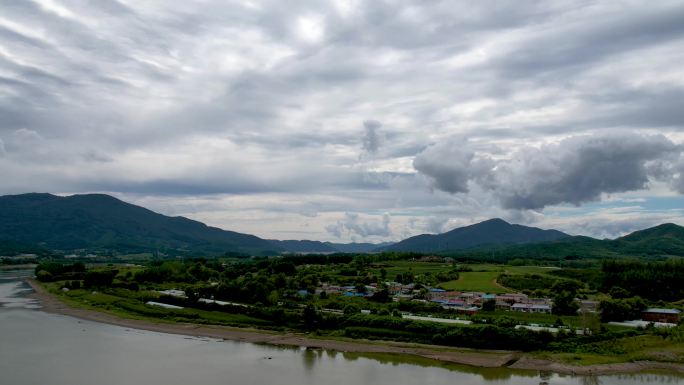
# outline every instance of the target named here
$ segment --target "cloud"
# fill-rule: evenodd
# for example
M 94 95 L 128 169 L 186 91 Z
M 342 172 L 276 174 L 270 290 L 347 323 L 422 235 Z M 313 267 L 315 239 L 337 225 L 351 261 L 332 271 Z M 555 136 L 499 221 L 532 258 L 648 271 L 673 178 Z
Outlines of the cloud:
M 0 158 L 5 156 L 6 155 L 6 151 L 4 142 L 1 138 L 0 141 Z
M 662 164 L 676 160 L 682 151 L 682 146 L 674 143 L 663 135 L 646 135 L 634 133 L 614 133 L 607 134 L 574 136 L 555 143 L 550 143 L 537 147 L 523 147 L 506 159 L 497 159 L 491 154 L 479 154 L 482 158 L 478 159 L 471 143 L 461 140 L 448 140 L 431 146 L 417 156 L 413 164 L 417 171 L 431 178 L 435 188 L 451 193 L 465 193 L 469 191 L 468 183 L 476 183 L 499 199 L 503 209 L 540 209 L 550 205 L 566 203 L 578 205 L 588 202 L 599 200 L 602 194 L 618 193 L 646 189 L 650 178 L 662 179 L 664 171 Z M 662 167 L 649 167 L 658 163 Z
M 363 122 L 365 132 L 362 138 L 362 148 L 365 153 L 373 154 L 377 153 L 381 143 L 381 138 L 379 133 L 379 129 L 383 126 L 380 122 L 373 120 L 367 120 Z
M 676 191 L 681 194 L 684 194 L 684 156 L 675 167 L 673 171 L 673 175 L 670 181 L 670 186 Z
M 646 188 L 650 178 L 648 165 L 650 162 L 667 160 L 679 155 L 681 148 L 662 135 L 642 135 L 631 133 L 615 133 L 604 135 L 580 136 L 566 139 L 556 144 L 545 145 L 538 149 L 529 148 L 519 151 L 512 161 L 501 164 L 496 170 L 497 188 L 496 192 L 505 208 L 522 209 L 539 209 L 549 205 L 568 203 L 577 205 L 587 202 L 599 200 L 602 194 L 618 193 L 638 190 Z
M 451 193 L 465 193 L 469 191 L 468 183 L 472 180 L 479 180 L 487 177 L 493 165 L 490 159 L 477 157 L 475 148 L 463 138 L 458 137 L 445 140 L 430 146 L 417 155 L 413 162 L 413 166 L 418 172 L 430 177 L 435 188 Z
M 358 214 L 352 213 L 346 213 L 344 219 L 340 220 L 333 224 L 326 226 L 326 231 L 331 234 L 339 238 L 341 238 L 345 233 L 349 233 L 353 235 L 357 235 L 363 238 L 376 236 L 377 237 L 389 237 L 392 233 L 390 227 L 390 217 L 388 214 L 384 214 L 381 220 L 370 220 L 366 221 L 362 220 Z
M 404 218 L 450 217 L 450 224 L 470 222 L 492 216 L 525 218 L 525 208 L 553 206 L 557 202 L 576 204 L 601 198 L 601 194 L 637 188 L 643 197 L 663 193 L 650 183 L 656 181 L 683 193 L 684 183 L 672 160 L 627 149 L 621 153 L 614 142 L 606 143 L 623 162 L 631 173 L 618 180 L 578 170 L 586 164 L 564 148 L 542 149 L 567 137 L 600 136 L 612 131 L 630 129 L 646 135 L 659 133 L 681 144 L 684 111 L 678 104 L 684 95 L 684 46 L 684 4 L 678 1 L 613 3 L 539 2 L 526 4 L 455 1 L 407 2 L 313 2 L 265 0 L 259 2 L 185 1 L 168 8 L 163 2 L 71 1 L 0 2 L 0 133 L 6 153 L 0 164 L 0 194 L 30 191 L 114 193 L 148 201 L 164 200 L 164 213 L 179 202 L 224 197 L 235 204 L 220 206 L 207 218 L 229 228 L 275 237 L 291 227 L 328 239 L 325 226 L 354 211 L 362 222 L 386 211 L 391 216 L 392 237 L 401 233 Z M 541 165 L 566 162 L 577 171 L 557 166 L 548 173 Z M 361 236 L 342 225 L 342 237 Z M 591 157 L 592 152 L 577 145 L 575 151 Z M 373 117 L 360 129 L 359 117 Z M 425 227 L 406 228 L 410 231 L 425 231 Z M 576 184 L 579 192 L 564 191 Z M 315 219 L 299 214 L 316 212 Z

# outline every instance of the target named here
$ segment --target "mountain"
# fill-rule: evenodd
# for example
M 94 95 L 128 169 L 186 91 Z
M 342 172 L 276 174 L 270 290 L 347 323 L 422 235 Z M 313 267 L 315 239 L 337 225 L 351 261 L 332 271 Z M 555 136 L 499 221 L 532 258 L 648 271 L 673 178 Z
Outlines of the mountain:
M 391 245 L 393 243 L 381 243 L 377 244 L 373 243 L 338 243 L 303 240 L 270 240 L 271 243 L 284 250 L 291 253 L 320 253 L 324 254 L 331 253 L 365 253 L 372 252 L 384 247 Z
M 637 231 L 627 235 L 613 240 L 607 239 L 601 240 L 583 236 L 569 236 L 555 241 L 516 245 L 512 245 L 462 250 L 452 250 L 448 254 L 455 257 L 476 260 L 505 262 L 515 259 L 532 259 L 565 260 L 618 258 L 623 257 L 654 258 L 658 259 L 669 256 L 684 256 L 684 228 L 675 224 L 665 224 L 646 229 Z
M 11 242 L 17 244 L 30 245 L 57 250 L 115 251 L 124 253 L 158 251 L 180 253 L 220 255 L 227 252 L 264 255 L 277 254 L 281 249 L 256 236 L 224 230 L 182 217 L 169 217 L 103 194 L 76 195 L 64 197 L 47 194 L 30 193 L 30 194 L 0 196 L 0 244 Z
M 340 251 L 324 242 L 306 240 L 268 240 L 277 247 L 291 253 L 336 253 Z
M 666 223 L 647 229 L 636 231 L 630 234 L 616 239 L 610 242 L 613 247 L 620 250 L 625 253 L 634 254 L 651 254 L 674 255 L 684 255 L 684 227 L 671 223 Z
M 516 245 L 554 241 L 569 237 L 569 235 L 556 230 L 546 230 L 509 223 L 501 219 L 491 219 L 486 221 L 452 230 L 446 233 L 434 235 L 428 234 L 419 235 L 409 238 L 385 248 L 385 250 L 392 251 L 435 252 L 470 249 L 488 246 Z

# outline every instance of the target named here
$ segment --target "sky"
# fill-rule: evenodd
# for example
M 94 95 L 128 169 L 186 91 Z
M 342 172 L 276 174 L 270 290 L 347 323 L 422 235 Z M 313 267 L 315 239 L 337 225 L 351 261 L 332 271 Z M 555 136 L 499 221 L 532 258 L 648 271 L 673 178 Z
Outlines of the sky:
M 181 215 L 219 227 L 272 239 L 308 239 L 341 242 L 392 242 L 420 233 L 437 233 L 497 216 L 511 222 L 602 238 L 613 237 L 665 222 L 684 222 L 684 1 L 355 1 L 257 1 L 21 0 L 0 3 L 0 195 L 47 191 L 54 194 L 106 193 L 168 215 Z

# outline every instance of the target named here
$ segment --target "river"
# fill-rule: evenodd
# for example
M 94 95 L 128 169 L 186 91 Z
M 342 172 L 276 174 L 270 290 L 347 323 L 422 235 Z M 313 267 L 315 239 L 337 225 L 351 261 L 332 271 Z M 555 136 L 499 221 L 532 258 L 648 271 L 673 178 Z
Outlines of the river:
M 454 384 L 464 385 L 477 384 L 508 385 L 547 383 L 551 385 L 576 384 L 626 385 L 631 384 L 684 384 L 684 375 L 657 373 L 612 375 L 592 377 L 562 375 L 505 369 L 481 369 L 397 356 L 380 356 L 276 347 L 204 338 L 197 338 L 130 329 L 46 313 L 40 310 L 40 305 L 26 296 L 32 289 L 21 280 L 32 272 L 24 270 L 0 270 L 0 383 L 4 385 L 23 385 L 47 383 L 54 385 L 117 385 L 121 384 L 170 385 L 204 384 L 239 385 L 371 384 L 375 385 Z

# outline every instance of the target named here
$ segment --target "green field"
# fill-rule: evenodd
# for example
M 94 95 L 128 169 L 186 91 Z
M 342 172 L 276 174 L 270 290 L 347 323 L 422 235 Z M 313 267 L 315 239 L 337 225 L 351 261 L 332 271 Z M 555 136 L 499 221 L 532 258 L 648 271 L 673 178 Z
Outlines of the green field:
M 504 293 L 512 291 L 510 290 L 496 285 L 495 281 L 501 272 L 498 271 L 487 271 L 483 272 L 464 272 L 460 273 L 460 278 L 457 280 L 441 283 L 439 286 L 447 290 L 464 291 L 470 291 L 490 293 Z
M 464 291 L 472 291 L 499 294 L 513 291 L 495 283 L 498 276 L 503 273 L 510 274 L 537 274 L 544 275 L 553 269 L 536 266 L 519 266 L 493 265 L 469 265 L 475 271 L 469 272 L 462 272 L 458 280 L 440 283 L 440 287 L 447 290 Z

